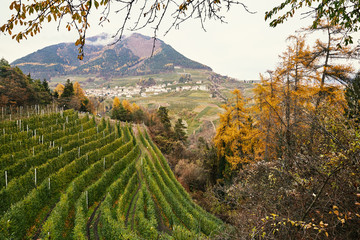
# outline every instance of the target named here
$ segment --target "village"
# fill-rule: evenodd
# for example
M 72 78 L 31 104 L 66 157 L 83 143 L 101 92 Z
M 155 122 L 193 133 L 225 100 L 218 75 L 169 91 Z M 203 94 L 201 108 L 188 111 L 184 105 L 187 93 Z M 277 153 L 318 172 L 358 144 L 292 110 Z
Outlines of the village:
M 128 87 L 116 86 L 113 88 L 107 88 L 105 87 L 97 89 L 88 89 L 85 91 L 87 96 L 106 97 L 123 97 L 130 98 L 139 96 L 144 97 L 161 94 L 162 93 L 176 92 L 187 91 L 209 91 L 208 86 L 201 81 L 197 81 L 196 84 L 186 85 L 180 85 L 176 82 L 172 83 L 160 84 L 155 85 L 146 87 L 138 85 Z

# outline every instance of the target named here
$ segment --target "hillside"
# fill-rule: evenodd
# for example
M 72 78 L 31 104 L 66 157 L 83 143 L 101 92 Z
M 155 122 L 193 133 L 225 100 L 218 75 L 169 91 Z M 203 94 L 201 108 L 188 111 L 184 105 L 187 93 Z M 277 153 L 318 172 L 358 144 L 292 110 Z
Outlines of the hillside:
M 35 80 L 30 77 L 25 75 L 19 68 L 15 67 L 11 67 L 5 59 L 0 59 L 0 106 L 21 106 L 37 104 L 47 104 L 51 102 L 51 97 L 50 90 L 46 81 Z
M 209 67 L 189 59 L 184 56 L 163 41 L 157 40 L 154 47 L 154 52 L 152 58 L 151 55 L 153 48 L 153 39 L 149 37 L 136 33 L 115 44 L 108 44 L 112 42 L 107 35 L 100 35 L 87 39 L 87 43 L 85 47 L 85 56 L 83 61 L 77 59 L 78 50 L 74 43 L 61 43 L 46 47 L 19 59 L 15 60 L 11 65 L 18 66 L 24 73 L 29 73 L 36 78 L 44 79 L 42 78 L 50 79 L 56 76 L 73 75 L 81 75 L 92 74 L 98 77 L 109 79 L 109 78 L 125 76 L 134 76 L 148 74 L 154 74 L 172 71 L 177 67 L 212 70 Z
M 193 202 L 188 194 L 176 179 L 163 155 L 153 143 L 143 126 L 131 126 L 95 120 L 87 115 L 80 116 L 73 110 L 63 111 L 46 109 L 47 114 L 37 114 L 20 120 L 0 121 L 0 128 L 4 129 L 0 134 L 1 147 L 0 154 L 0 170 L 5 173 L 5 178 L 0 178 L 0 213 L 0 239 L 21 239 L 26 238 L 39 239 L 174 239 L 191 239 L 215 235 L 226 227 L 220 220 L 205 211 Z

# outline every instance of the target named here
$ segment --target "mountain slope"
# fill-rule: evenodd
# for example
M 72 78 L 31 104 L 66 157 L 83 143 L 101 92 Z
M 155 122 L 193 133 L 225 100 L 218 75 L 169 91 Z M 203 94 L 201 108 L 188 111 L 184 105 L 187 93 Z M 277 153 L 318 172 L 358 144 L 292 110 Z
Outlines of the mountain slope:
M 29 73 L 36 78 L 45 78 L 50 79 L 50 77 L 73 74 L 79 75 L 90 74 L 94 74 L 100 77 L 108 78 L 122 76 L 129 76 L 160 73 L 171 71 L 177 66 L 195 69 L 204 69 L 211 70 L 209 67 L 189 59 L 178 52 L 169 45 L 158 39 L 155 44 L 152 38 L 136 33 L 115 44 L 104 44 L 110 42 L 108 36 L 104 35 L 100 35 L 87 39 L 87 44 L 85 47 L 85 57 L 83 61 L 80 61 L 76 58 L 78 53 L 77 48 L 73 43 L 62 43 L 46 47 L 15 61 L 11 64 L 17 66 L 25 73 Z

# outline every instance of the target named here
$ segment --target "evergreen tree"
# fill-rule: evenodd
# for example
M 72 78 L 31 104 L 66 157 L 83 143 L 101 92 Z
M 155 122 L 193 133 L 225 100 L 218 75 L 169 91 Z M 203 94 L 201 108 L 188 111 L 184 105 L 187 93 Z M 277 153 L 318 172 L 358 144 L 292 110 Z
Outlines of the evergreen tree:
M 157 113 L 160 119 L 160 120 L 164 127 L 165 131 L 169 133 L 171 129 L 171 125 L 170 120 L 168 114 L 168 109 L 165 107 L 161 106 L 161 108 L 160 106 Z
M 74 90 L 73 83 L 68 79 L 67 78 L 66 84 L 65 84 L 63 93 L 61 95 L 62 98 L 69 98 L 73 96 L 74 96 Z
M 354 119 L 356 123 L 360 123 L 360 87 L 360 71 L 346 88 L 345 91 L 345 98 L 347 103 L 347 107 L 345 108 L 345 112 L 346 116 L 350 119 Z
M 176 140 L 181 140 L 179 141 L 185 142 L 187 138 L 186 133 L 185 131 L 186 127 L 183 123 L 183 120 L 180 118 L 179 118 L 176 123 L 174 127 L 175 137 Z

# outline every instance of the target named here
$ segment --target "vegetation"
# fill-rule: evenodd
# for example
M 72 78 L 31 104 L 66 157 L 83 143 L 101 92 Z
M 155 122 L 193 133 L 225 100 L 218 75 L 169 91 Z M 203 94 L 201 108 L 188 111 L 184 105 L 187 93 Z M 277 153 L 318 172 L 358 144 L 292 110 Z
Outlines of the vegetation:
M 171 239 L 200 239 L 213 236 L 226 227 L 220 220 L 206 212 L 194 203 L 188 194 L 177 181 L 160 150 L 153 144 L 145 129 L 139 125 L 135 132 L 127 125 L 120 126 L 119 122 L 111 124 L 103 119 L 98 123 L 95 118 L 88 115 L 80 115 L 73 110 L 57 111 L 48 114 L 40 113 L 21 119 L 23 125 L 17 126 L 18 120 L 4 120 L 0 122 L 2 148 L 8 151 L 1 151 L 0 159 L 2 171 L 6 175 L 1 184 L 0 198 L 1 202 L 0 239 L 27 239 L 31 238 L 52 239 L 115 239 L 123 237 L 133 239 L 156 239 L 164 237 Z M 12 161 L 8 161 L 9 155 L 16 156 Z M 115 106 L 124 105 L 116 101 Z M 14 147 L 22 144 L 22 147 Z
M 29 74 L 29 76 L 24 75 L 22 71 L 17 67 L 11 67 L 5 59 L 0 59 L 0 106 L 20 106 L 38 104 L 48 104 L 51 102 L 52 98 L 50 90 L 46 80 L 41 81 L 32 79 Z
M 93 104 L 85 94 L 83 90 L 78 82 L 72 83 L 68 78 L 65 84 L 65 85 L 65 86 L 61 84 L 58 84 L 54 90 L 54 93 L 55 99 L 59 105 L 63 107 L 65 109 L 70 109 L 70 108 L 83 112 L 91 112 L 91 113 L 95 111 Z
M 275 27 L 279 24 L 281 24 L 289 18 L 294 16 L 296 12 L 297 12 L 303 8 L 307 8 L 311 9 L 307 12 L 307 16 L 313 16 L 314 18 L 311 28 L 316 29 L 321 28 L 320 23 L 323 19 L 328 19 L 331 26 L 335 26 L 337 25 L 342 29 L 346 30 L 346 34 L 344 36 L 344 41 L 346 45 L 353 43 L 351 35 L 347 35 L 350 33 L 357 32 L 359 29 L 359 19 L 358 2 L 354 0 L 346 1 L 343 0 L 339 1 L 332 0 L 319 2 L 314 0 L 305 1 L 301 0 L 296 0 L 292 1 L 285 1 L 271 10 L 265 13 L 265 20 L 276 18 L 270 22 L 270 26 Z
M 340 32 L 329 25 L 324 25 L 329 35 L 327 44 L 317 40 L 313 49 L 307 46 L 303 37 L 291 37 L 292 41 L 286 52 L 281 57 L 282 63 L 267 77 L 263 76 L 260 84 L 255 87 L 253 101 L 246 103 L 238 90 L 233 92 L 234 98 L 224 107 L 226 111 L 221 115 L 220 122 L 214 141 L 220 162 L 226 160 L 222 180 L 205 194 L 207 198 L 211 198 L 209 207 L 220 213 L 237 227 L 239 238 L 280 239 L 306 239 L 327 238 L 356 239 L 360 237 L 358 226 L 360 219 L 358 202 L 360 194 L 357 187 L 360 181 L 357 155 L 358 151 L 357 102 L 357 77 L 352 79 L 351 66 L 329 61 L 330 57 L 348 53 L 348 48 L 336 49 L 338 39 L 330 33 Z M 349 84 L 345 90 L 333 81 Z M 324 45 L 332 47 L 323 48 Z

